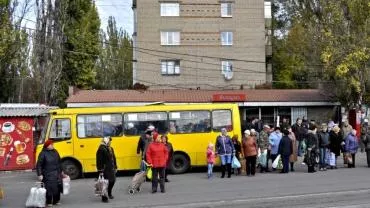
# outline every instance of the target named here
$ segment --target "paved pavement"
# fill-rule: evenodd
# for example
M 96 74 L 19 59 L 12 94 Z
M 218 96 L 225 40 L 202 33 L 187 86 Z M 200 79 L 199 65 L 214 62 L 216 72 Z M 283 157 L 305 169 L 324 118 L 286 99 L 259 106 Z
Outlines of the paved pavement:
M 370 207 L 370 169 L 365 166 L 365 154 L 360 154 L 355 169 L 342 168 L 312 174 L 306 172 L 306 167 L 297 163 L 297 172 L 286 174 L 271 173 L 267 174 L 258 174 L 254 177 L 235 176 L 230 179 L 223 179 L 216 177 L 210 180 L 206 179 L 205 173 L 199 171 L 181 175 L 170 175 L 171 182 L 166 184 L 166 193 L 150 194 L 150 183 L 143 184 L 141 193 L 131 196 L 127 193 L 127 187 L 130 183 L 132 176 L 122 176 L 117 178 L 117 183 L 114 190 L 115 199 L 108 204 L 102 204 L 99 199 L 93 195 L 94 177 L 72 181 L 71 186 L 71 195 L 62 196 L 62 208 L 79 208 L 112 207 L 116 208 L 135 207 L 161 207 L 165 208 L 176 207 L 233 207 L 237 208 L 248 207 L 278 207 L 291 208 L 345 207 L 349 208 Z M 30 188 L 36 179 L 35 173 L 0 173 L 0 184 L 4 187 L 6 198 L 0 202 L 0 207 L 9 208 L 23 207 Z M 338 164 L 344 164 L 340 160 Z

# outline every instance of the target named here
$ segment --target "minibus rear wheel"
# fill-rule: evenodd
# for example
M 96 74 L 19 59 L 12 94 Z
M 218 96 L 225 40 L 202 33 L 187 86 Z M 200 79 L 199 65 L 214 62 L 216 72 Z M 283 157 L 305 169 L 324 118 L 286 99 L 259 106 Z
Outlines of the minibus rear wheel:
M 172 173 L 177 174 L 181 174 L 186 172 L 190 167 L 190 158 L 184 153 L 175 153 L 172 159 L 171 170 Z
M 72 180 L 77 179 L 81 176 L 81 166 L 76 162 L 70 159 L 66 159 L 62 161 L 62 166 L 63 172 L 69 176 Z

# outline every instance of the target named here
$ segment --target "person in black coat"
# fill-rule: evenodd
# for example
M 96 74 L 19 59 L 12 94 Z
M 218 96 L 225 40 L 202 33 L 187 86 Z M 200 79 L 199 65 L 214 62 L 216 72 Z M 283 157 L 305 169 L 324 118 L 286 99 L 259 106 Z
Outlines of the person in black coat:
M 330 131 L 329 136 L 329 146 L 330 152 L 335 154 L 335 166 L 332 166 L 331 169 L 335 168 L 336 170 L 337 168 L 337 159 L 340 155 L 342 149 L 342 145 L 344 140 L 342 136 L 342 132 L 341 134 L 340 129 L 338 126 L 334 126 L 332 130 Z
M 38 157 L 36 168 L 37 168 L 37 173 L 39 180 L 43 182 L 46 190 L 46 204 L 49 206 L 60 204 L 60 196 L 62 184 L 62 177 L 65 176 L 62 170 L 61 164 L 61 160 L 58 152 L 54 149 L 52 140 L 47 140 L 44 144 L 43 150 L 41 152 Z
M 104 137 L 101 144 L 98 149 L 96 155 L 96 161 L 97 169 L 99 173 L 99 175 L 103 175 L 105 179 L 109 180 L 108 189 L 108 197 L 106 196 L 102 196 L 102 201 L 104 202 L 108 202 L 108 198 L 113 200 L 112 190 L 116 180 L 116 174 L 117 166 L 116 159 L 113 148 L 111 146 L 111 141 L 112 141 L 111 137 Z
M 288 173 L 289 171 L 289 162 L 290 156 L 293 152 L 293 147 L 292 140 L 288 137 L 289 133 L 288 128 L 289 130 L 290 126 L 285 126 L 282 132 L 283 134 L 283 136 L 279 144 L 279 154 L 281 155 L 283 166 L 283 171 L 282 169 L 281 173 Z
M 308 168 L 308 172 L 311 173 L 316 172 L 315 167 L 316 163 L 316 157 L 317 159 L 319 148 L 318 150 L 319 143 L 317 133 L 317 128 L 315 124 L 313 124 L 309 126 L 309 130 L 308 131 L 306 145 L 307 145 L 307 149 L 305 157 L 305 163 L 307 164 Z
M 168 158 L 166 167 L 165 172 L 165 182 L 170 182 L 170 181 L 167 176 L 168 176 L 168 172 L 170 171 L 171 167 L 172 160 L 174 151 L 173 152 L 173 147 L 171 143 L 168 140 L 168 136 L 166 135 L 162 135 L 161 140 L 162 138 L 162 141 L 166 146 L 168 150 Z

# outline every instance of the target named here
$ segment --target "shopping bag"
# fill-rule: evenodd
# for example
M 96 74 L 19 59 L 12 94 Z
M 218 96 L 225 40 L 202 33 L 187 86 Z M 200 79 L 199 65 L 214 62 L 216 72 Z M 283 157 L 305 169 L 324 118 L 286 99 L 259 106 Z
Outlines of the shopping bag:
M 326 149 L 325 160 L 325 164 L 330 165 L 331 154 L 330 150 Z
M 232 160 L 232 168 L 240 168 L 241 166 L 241 165 L 238 159 L 234 156 Z
M 332 166 L 336 166 L 336 158 L 335 154 L 331 152 L 330 155 L 330 160 L 329 165 Z
M 2 187 L 0 187 L 0 199 L 4 199 L 4 191 Z
M 246 174 L 246 162 L 245 158 L 241 158 L 240 160 L 241 166 L 241 172 L 242 176 L 244 174 Z
M 278 166 L 279 161 L 281 157 L 280 153 L 273 162 L 272 164 L 272 168 L 276 169 Z
M 108 186 L 109 182 L 108 180 L 104 179 L 105 178 L 101 175 L 100 175 L 95 184 L 95 195 L 98 196 L 108 196 L 107 191 Z
M 262 149 L 258 148 L 258 153 L 257 157 L 260 157 L 262 153 L 261 154 L 261 150 Z
M 45 207 L 46 203 L 46 190 L 43 186 L 43 183 L 36 183 L 36 186 L 32 187 L 30 190 L 29 195 L 26 202 L 26 207 Z
M 149 167 L 147 170 L 147 177 L 150 181 L 152 178 L 152 168 Z
M 265 167 L 267 162 L 267 150 L 265 150 L 265 152 L 264 150 L 258 158 L 258 163 L 261 165 L 259 166 Z
M 345 155 L 347 163 L 348 164 L 352 164 L 353 163 L 353 159 L 351 154 L 350 153 L 346 153 Z
M 63 195 L 68 195 L 70 191 L 70 178 L 71 177 L 67 176 L 62 179 L 63 187 Z

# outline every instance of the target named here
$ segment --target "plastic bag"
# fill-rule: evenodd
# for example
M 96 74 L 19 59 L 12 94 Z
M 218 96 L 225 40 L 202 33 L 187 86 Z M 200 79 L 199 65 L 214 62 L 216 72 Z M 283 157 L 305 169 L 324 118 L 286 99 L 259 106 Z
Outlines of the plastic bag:
M 151 180 L 152 178 L 152 168 L 149 167 L 147 170 L 147 178 Z
M 232 160 L 232 168 L 240 168 L 241 166 L 241 165 L 238 159 L 234 156 Z
M 43 183 L 37 183 L 37 185 L 36 186 L 31 188 L 25 205 L 27 206 L 25 207 L 45 207 L 46 203 L 46 190 L 43 186 Z
M 95 184 L 95 195 L 98 196 L 108 196 L 107 191 L 108 186 L 109 182 L 108 180 L 104 179 L 105 178 L 101 175 L 100 175 Z
M 281 160 L 281 155 L 279 154 L 273 162 L 272 164 L 272 168 L 276 169 L 278 166 L 280 158 Z
M 332 166 L 336 166 L 336 158 L 335 154 L 331 152 L 330 154 L 330 158 L 329 165 Z
M 68 195 L 70 192 L 70 178 L 71 177 L 67 176 L 66 177 L 62 179 L 63 187 L 63 195 Z
M 264 150 L 258 158 L 258 163 L 263 167 L 265 167 L 267 162 L 267 150 L 265 150 L 265 152 Z

